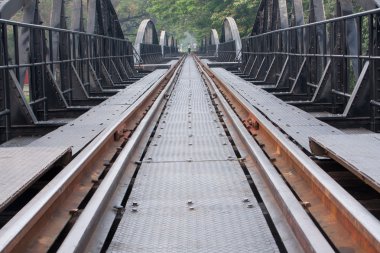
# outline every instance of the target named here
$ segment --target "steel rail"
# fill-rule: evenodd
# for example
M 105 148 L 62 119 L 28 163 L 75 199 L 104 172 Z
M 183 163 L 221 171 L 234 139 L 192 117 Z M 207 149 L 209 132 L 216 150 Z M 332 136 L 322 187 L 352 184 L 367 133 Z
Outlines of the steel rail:
M 84 252 L 86 246 L 89 238 L 93 232 L 104 211 L 122 176 L 128 164 L 133 162 L 132 160 L 133 154 L 136 150 L 144 136 L 146 136 L 146 131 L 158 117 L 162 108 L 167 95 L 175 83 L 184 60 L 181 60 L 181 65 L 177 69 L 164 89 L 158 97 L 144 118 L 141 122 L 128 142 L 121 152 L 117 159 L 114 163 L 109 172 L 102 182 L 86 207 L 81 214 L 73 227 L 61 245 L 58 251 L 63 253 L 70 252 Z
M 139 118 L 143 118 L 146 110 L 151 106 L 156 98 L 161 92 L 162 88 L 167 84 L 170 78 L 178 67 L 179 62 L 170 68 L 156 83 L 116 120 L 99 135 L 76 157 L 45 187 L 26 205 L 0 230 L 0 252 L 20 252 L 47 251 L 53 242 L 51 236 L 55 240 L 57 235 L 45 235 L 50 238 L 43 238 L 44 240 L 32 242 L 36 248 L 28 248 L 25 244 L 32 240 L 36 240 L 36 234 L 47 231 L 47 226 L 52 226 L 50 223 L 58 222 L 51 228 L 59 234 L 68 222 L 68 210 L 61 210 L 57 211 L 60 217 L 54 217 L 50 220 L 50 216 L 54 216 L 54 210 L 61 208 L 62 202 L 69 201 L 71 197 L 75 205 L 74 212 L 79 204 L 89 191 L 78 201 L 75 190 L 86 180 L 95 181 L 91 177 L 98 175 L 99 171 L 93 172 L 100 161 L 102 167 L 103 167 L 104 160 L 98 161 L 103 157 L 101 153 L 106 153 L 110 150 L 118 150 L 115 146 L 115 141 L 120 139 L 127 130 L 127 126 L 139 123 Z
M 221 106 L 226 113 L 224 114 L 233 124 L 226 126 L 235 130 L 251 156 L 258 166 L 265 185 L 270 191 L 277 203 L 276 207 L 282 213 L 281 220 L 286 221 L 294 235 L 305 252 L 334 252 L 334 250 L 313 222 L 289 188 L 278 173 L 273 165 L 265 154 L 262 149 L 251 135 L 218 89 L 216 85 L 206 71 L 201 61 L 196 58 L 200 70 L 204 78 L 220 102 Z M 281 237 L 284 241 L 289 237 L 288 231 L 278 230 Z M 267 208 L 270 214 L 277 211 Z M 260 179 L 252 177 L 254 181 Z M 289 248 L 288 252 L 293 252 Z
M 322 230 L 337 249 L 348 246 L 358 252 L 380 252 L 380 221 L 376 218 L 355 199 L 349 194 L 323 170 L 306 154 L 259 111 L 245 100 L 239 93 L 220 80 L 210 68 L 202 63 L 203 68 L 207 73 L 230 104 L 234 107 L 236 112 L 244 122 L 252 135 L 266 153 L 272 160 L 272 162 L 286 180 L 288 184 L 292 186 L 293 190 L 304 203 L 305 208 L 309 211 Z M 301 186 L 296 184 L 301 182 Z

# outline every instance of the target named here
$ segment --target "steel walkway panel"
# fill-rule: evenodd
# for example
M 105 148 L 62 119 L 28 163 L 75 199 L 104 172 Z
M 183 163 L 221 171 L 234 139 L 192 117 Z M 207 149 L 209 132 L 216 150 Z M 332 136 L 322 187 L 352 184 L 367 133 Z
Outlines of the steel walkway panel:
M 70 149 L 61 147 L 50 148 L 28 147 L 8 147 L 6 148 L 0 148 L 0 210 L 3 210 L 12 200 L 18 196 L 29 186 L 48 170 L 55 162 L 65 155 L 70 153 Z
M 152 147 L 148 151 L 146 155 L 147 158 L 154 162 L 164 162 L 187 161 L 204 161 L 227 160 L 235 158 L 236 159 L 234 152 L 227 138 L 222 138 L 217 136 L 183 137 L 164 137 L 154 140 Z
M 168 70 L 157 70 L 135 83 L 129 86 L 109 99 L 94 107 L 76 119 L 65 125 L 40 138 L 29 143 L 21 148 L 0 148 L 0 170 L 2 173 L 0 180 L 0 209 L 4 208 L 8 203 L 22 192 L 51 166 L 56 161 L 70 150 L 75 155 L 81 150 L 97 136 L 115 119 L 116 119 L 126 110 L 154 84 Z
M 33 142 L 28 145 L 30 147 L 58 147 L 56 146 L 72 147 L 72 151 L 74 155 L 78 153 L 82 149 L 105 129 L 112 121 L 116 119 L 134 103 L 168 71 L 161 69 L 151 73 L 135 83 L 127 87 L 112 97 L 104 101 L 68 124 L 57 129 Z
M 312 151 L 317 155 L 327 156 L 333 159 L 349 170 L 380 193 L 380 171 L 379 167 L 380 147 L 380 134 L 352 134 L 350 135 L 332 135 L 314 136 L 310 138 L 311 146 Z
M 158 163 L 144 164 L 141 168 L 129 200 L 127 204 L 127 209 L 110 246 L 109 252 L 166 252 L 228 252 L 251 252 L 277 252 L 277 248 L 259 205 L 256 201 L 238 162 L 221 162 L 196 162 Z M 133 202 L 138 203 L 137 212 L 131 212 Z M 246 197 L 250 203 L 243 202 Z M 253 204 L 252 208 L 248 208 L 248 204 Z M 192 205 L 187 204 L 191 199 Z
M 345 133 L 317 119 L 310 114 L 294 106 L 290 105 L 278 98 L 257 86 L 252 84 L 224 69 L 220 68 L 212 68 L 212 70 L 218 78 L 241 95 L 244 99 L 267 117 L 271 121 L 278 126 L 302 147 L 310 152 L 309 137 L 314 136 L 330 134 L 333 135 L 343 135 Z
M 214 121 L 217 117 L 216 112 L 210 109 L 211 99 L 196 67 L 194 60 L 188 58 L 184 64 L 182 72 L 170 98 L 138 173 L 124 213 L 108 250 L 110 252 L 278 252 L 277 246 L 260 207 L 257 202 L 229 141 L 219 121 Z M 197 117 L 187 116 L 195 110 Z
M 1 144 L 0 147 L 22 147 L 28 145 L 32 142 L 38 139 L 38 137 L 30 136 L 26 136 L 28 137 L 17 137 L 10 140 L 6 142 Z

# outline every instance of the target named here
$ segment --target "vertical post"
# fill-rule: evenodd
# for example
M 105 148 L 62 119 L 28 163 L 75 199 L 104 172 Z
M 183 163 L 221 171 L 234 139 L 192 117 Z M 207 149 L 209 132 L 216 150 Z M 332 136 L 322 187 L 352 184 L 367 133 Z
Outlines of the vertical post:
M 3 87 L 4 101 L 3 100 L 4 106 L 4 111 L 10 111 L 4 115 L 5 119 L 4 123 L 5 127 L 5 132 L 4 141 L 6 141 L 10 139 L 11 131 L 11 110 L 10 91 L 11 93 L 10 87 L 8 71 L 10 70 L 4 68 L 4 69 L 1 70 L 0 81 L 0 86 L 2 83 Z M 1 27 L 1 34 L 2 48 L 0 44 L 1 49 L 0 62 L 1 65 L 6 66 L 8 65 L 8 45 L 7 28 L 6 24 L 2 24 Z
M 73 82 L 73 75 L 71 65 L 73 58 L 71 52 L 70 33 L 66 32 L 68 33 L 65 33 L 67 42 L 67 55 L 68 61 L 66 65 L 67 67 L 68 76 L 70 93 L 69 104 L 72 105 L 75 92 L 73 89 L 74 89 Z
M 18 81 L 21 82 L 20 77 L 20 70 L 19 66 L 20 62 L 19 53 L 19 46 L 18 48 L 19 42 L 19 36 L 18 27 L 17 25 L 13 25 L 13 29 L 14 45 L 15 55 L 14 53 L 15 59 L 15 65 L 17 65 L 17 68 L 15 72 L 16 72 L 16 76 Z

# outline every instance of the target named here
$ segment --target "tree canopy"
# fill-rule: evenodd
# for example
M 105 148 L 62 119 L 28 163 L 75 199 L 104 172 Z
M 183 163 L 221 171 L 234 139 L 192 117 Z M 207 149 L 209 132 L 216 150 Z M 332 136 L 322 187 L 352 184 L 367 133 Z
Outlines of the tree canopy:
M 199 41 L 204 35 L 209 33 L 211 28 L 215 28 L 219 31 L 225 17 L 230 16 L 234 17 L 237 21 L 240 31 L 243 36 L 249 34 L 251 29 L 255 12 L 260 0 L 113 0 L 125 32 L 132 40 L 140 21 L 145 18 L 152 18 L 155 22 L 158 30 L 166 30 L 180 39 L 185 37 L 185 32 L 189 32 Z
M 134 41 L 138 26 L 143 19 L 149 18 L 153 19 L 156 24 L 157 30 L 166 30 L 179 39 L 183 39 L 190 34 L 195 37 L 198 42 L 206 35 L 210 32 L 211 28 L 215 28 L 220 34 L 223 21 L 225 17 L 230 16 L 234 17 L 237 23 L 242 37 L 248 35 L 251 31 L 257 10 L 261 0 L 111 0 L 114 5 L 119 17 L 125 35 L 132 41 Z M 51 0 L 40 0 L 41 15 L 46 24 L 50 18 L 50 14 Z M 336 0 L 324 0 L 326 18 L 330 18 L 334 16 Z M 70 17 L 72 0 L 65 0 L 67 12 L 68 22 L 70 22 Z M 308 11 L 310 0 L 303 0 L 306 23 L 307 21 Z M 357 5 L 355 0 L 353 1 L 356 11 L 362 10 Z M 21 15 L 17 15 L 16 20 L 21 19 Z M 292 15 L 290 7 L 288 15 Z M 88 0 L 82 0 L 85 5 Z

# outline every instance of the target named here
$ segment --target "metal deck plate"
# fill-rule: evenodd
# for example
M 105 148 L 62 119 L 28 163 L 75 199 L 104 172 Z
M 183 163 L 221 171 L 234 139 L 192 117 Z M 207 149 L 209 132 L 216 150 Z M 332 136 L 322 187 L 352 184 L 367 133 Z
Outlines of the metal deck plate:
M 127 209 L 109 248 L 109 252 L 227 252 L 278 252 L 277 248 L 260 208 L 253 195 L 238 162 L 220 162 L 164 163 L 144 164 L 141 168 L 127 206 Z M 137 212 L 131 212 L 132 202 L 138 202 Z M 247 207 L 248 203 L 243 202 L 243 198 L 248 198 L 253 205 L 252 209 Z M 192 201 L 193 205 L 188 205 L 188 200 Z M 194 207 L 192 211 L 189 206 Z
M 28 145 L 32 142 L 38 139 L 40 137 L 16 137 L 6 142 L 1 144 L 0 147 L 22 147 Z
M 278 126 L 301 146 L 310 152 L 309 139 L 310 136 L 324 135 L 328 134 L 335 135 L 341 135 L 345 133 L 317 119 L 310 114 L 294 106 L 290 105 L 278 98 L 257 86 L 254 85 L 233 74 L 222 68 L 212 68 L 215 75 L 237 92 L 253 106 L 262 113 L 270 120 Z
M 380 193 L 380 171 L 379 167 L 380 147 L 380 134 L 358 134 L 356 135 L 334 135 L 314 136 L 310 138 L 310 143 L 312 151 L 317 155 L 327 155 L 355 174 Z
M 62 146 L 67 147 L 72 147 L 72 151 L 74 155 L 78 153 L 81 150 L 107 127 L 112 121 L 116 119 L 144 94 L 167 70 L 156 70 L 135 83 L 127 87 L 118 93 L 82 115 L 68 124 L 67 124 L 29 144 L 28 147 L 58 147 Z
M 109 252 L 252 252 L 278 252 L 276 244 L 259 205 L 254 196 L 240 165 L 237 161 L 227 161 L 237 159 L 219 121 L 214 121 L 218 116 L 211 112 L 209 96 L 192 59 L 186 59 L 180 79 L 170 99 L 138 174 L 123 217 L 109 248 Z M 132 212 L 133 201 L 138 204 L 137 211 Z M 247 204 L 253 204 L 250 209 Z M 250 202 L 243 202 L 247 198 Z M 194 126 L 188 129 L 188 125 Z
M 16 197 L 20 194 L 31 184 L 49 169 L 55 162 L 66 154 L 70 152 L 69 148 L 58 147 L 52 148 L 22 147 L 9 147 L 7 148 L 0 148 L 0 210 L 2 210 Z

